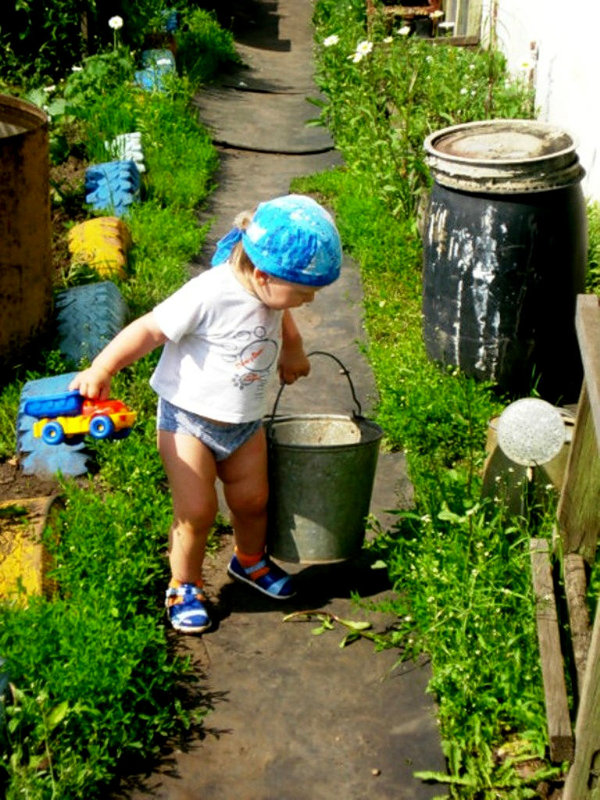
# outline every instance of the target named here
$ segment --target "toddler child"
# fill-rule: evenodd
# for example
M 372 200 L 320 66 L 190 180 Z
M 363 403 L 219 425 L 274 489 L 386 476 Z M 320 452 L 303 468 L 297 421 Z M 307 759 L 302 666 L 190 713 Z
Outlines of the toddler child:
M 150 383 L 158 395 L 157 441 L 172 495 L 174 517 L 169 537 L 171 579 L 166 594 L 167 615 L 174 629 L 186 633 L 201 633 L 211 626 L 203 591 L 202 570 L 207 537 L 217 512 L 216 477 L 221 479 L 234 531 L 235 549 L 227 570 L 230 576 L 279 601 L 294 595 L 292 578 L 269 559 L 265 552 L 268 490 L 266 437 L 262 425 L 268 402 L 267 389 L 276 370 L 282 382 L 292 383 L 311 369 L 290 309 L 312 301 L 318 289 L 338 279 L 341 263 L 341 244 L 333 219 L 317 202 L 303 195 L 287 195 L 259 204 L 253 214 L 247 212 L 236 219 L 233 229 L 218 243 L 211 269 L 193 278 L 147 314 L 128 325 L 97 356 L 89 368 L 79 373 L 69 385 L 88 398 L 108 398 L 112 375 L 159 346 L 165 345 Z

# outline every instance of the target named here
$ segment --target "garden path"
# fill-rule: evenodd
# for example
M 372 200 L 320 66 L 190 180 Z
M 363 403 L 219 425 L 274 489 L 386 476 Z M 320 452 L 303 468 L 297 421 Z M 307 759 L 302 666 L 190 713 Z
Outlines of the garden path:
M 381 631 L 394 617 L 356 608 L 350 596 L 353 591 L 373 601 L 385 600 L 390 591 L 385 570 L 376 569 L 367 556 L 341 565 L 284 565 L 296 574 L 301 592 L 284 606 L 254 594 L 225 576 L 232 541 L 227 541 L 218 555 L 206 561 L 207 588 L 216 628 L 202 637 L 183 637 L 176 646 L 196 663 L 202 691 L 212 708 L 205 721 L 203 737 L 178 750 L 136 789 L 119 798 L 165 800 L 331 800 L 418 800 L 435 797 L 439 790 L 412 777 L 415 770 L 444 770 L 433 700 L 425 691 L 431 674 L 427 663 L 398 664 L 396 651 L 375 652 L 372 643 L 362 639 L 341 650 L 342 628 L 317 636 L 310 634 L 317 623 L 282 622 L 286 612 L 316 609 L 350 619 L 369 619 Z M 219 5 L 219 15 L 230 11 L 239 50 L 247 65 L 196 97 L 200 118 L 211 127 L 222 158 L 217 188 L 201 221 L 215 219 L 202 261 L 207 264 L 215 242 L 229 229 L 235 214 L 263 199 L 288 193 L 291 178 L 330 168 L 340 161 L 325 129 L 303 126 L 316 110 L 304 97 L 318 93 L 313 83 L 311 0 L 260 0 L 237 3 L 233 0 Z M 367 416 L 375 398 L 374 379 L 361 350 L 361 284 L 357 266 L 346 256 L 339 282 L 319 293 L 313 305 L 296 313 L 307 348 L 331 351 L 347 365 Z M 347 382 L 329 359 L 314 359 L 312 376 L 285 390 L 279 411 L 347 413 L 353 408 Z M 411 505 L 411 490 L 401 454 L 381 453 L 371 508 L 385 526 L 388 509 Z

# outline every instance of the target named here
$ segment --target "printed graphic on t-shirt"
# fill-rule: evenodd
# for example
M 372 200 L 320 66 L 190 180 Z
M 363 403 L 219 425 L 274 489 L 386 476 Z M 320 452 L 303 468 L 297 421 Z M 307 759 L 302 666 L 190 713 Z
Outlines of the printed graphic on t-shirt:
M 236 336 L 236 351 L 230 355 L 226 356 L 226 360 L 234 362 L 237 371 L 233 378 L 233 384 L 241 390 L 250 386 L 254 386 L 256 390 L 263 391 L 272 366 L 277 357 L 278 346 L 276 341 L 266 337 L 267 332 L 264 326 L 258 326 L 252 331 L 240 331 Z

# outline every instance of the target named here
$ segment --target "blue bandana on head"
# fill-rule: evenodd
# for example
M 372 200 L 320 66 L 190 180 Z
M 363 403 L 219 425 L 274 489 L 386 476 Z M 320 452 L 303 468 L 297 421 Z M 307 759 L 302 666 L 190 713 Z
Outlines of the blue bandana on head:
M 223 237 L 217 242 L 216 249 L 211 261 L 211 266 L 215 266 L 226 261 L 230 256 L 235 246 L 242 239 L 242 229 L 234 227 Z
M 289 282 L 318 287 L 330 284 L 339 277 L 342 257 L 341 243 L 334 221 L 327 211 L 311 198 L 300 195 L 288 195 L 260 204 L 246 230 L 234 228 L 218 242 L 212 261 L 213 266 L 228 258 L 236 244 L 241 240 L 248 256 L 256 268 Z

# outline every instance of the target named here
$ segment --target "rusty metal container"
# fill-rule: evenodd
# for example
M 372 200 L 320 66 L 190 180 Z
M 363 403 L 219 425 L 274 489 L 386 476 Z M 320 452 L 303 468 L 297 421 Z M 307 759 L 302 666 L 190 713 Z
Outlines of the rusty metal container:
M 50 311 L 52 294 L 49 174 L 48 118 L 43 110 L 32 104 L 10 96 L 0 95 L 0 365 L 7 366 L 16 363 L 26 347 L 33 342 L 43 329 Z
M 533 120 L 495 120 L 458 125 L 432 133 L 425 141 L 426 158 L 434 181 L 425 228 L 423 279 L 423 334 L 429 357 L 446 365 L 460 367 L 466 374 L 495 382 L 504 390 L 517 394 L 528 393 L 533 384 L 549 402 L 570 402 L 578 399 L 582 372 L 575 331 L 575 296 L 584 291 L 587 256 L 587 221 L 585 203 L 580 183 L 584 173 L 569 134 L 555 127 Z
M 356 409 L 352 416 L 333 414 L 308 414 L 276 417 L 277 406 L 285 385 L 281 386 L 271 415 L 266 424 L 268 447 L 269 485 L 270 490 L 267 547 L 269 553 L 282 561 L 305 564 L 334 563 L 350 560 L 358 555 L 364 542 L 366 519 L 369 512 L 381 438 L 384 432 L 376 423 L 364 417 L 349 372 L 337 357 L 324 351 L 313 351 L 309 356 L 320 355 L 335 360 L 347 378 Z

